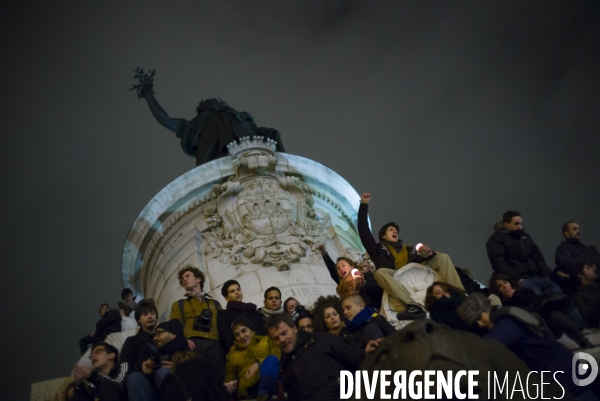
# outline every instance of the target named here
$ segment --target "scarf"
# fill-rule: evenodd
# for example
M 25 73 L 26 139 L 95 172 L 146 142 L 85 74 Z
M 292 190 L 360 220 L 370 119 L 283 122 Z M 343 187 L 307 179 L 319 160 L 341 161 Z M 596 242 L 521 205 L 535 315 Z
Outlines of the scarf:
M 252 303 L 248 303 L 237 301 L 228 301 L 226 308 L 226 309 L 242 311 L 249 312 L 256 311 L 257 307 L 256 305 Z
M 404 245 L 400 239 L 396 243 L 383 240 L 382 242 L 387 248 L 392 255 L 394 259 L 395 270 L 407 265 L 409 260 L 408 247 L 404 246 Z
M 205 292 L 202 291 L 200 292 L 187 291 L 186 294 L 187 296 L 195 298 L 201 303 L 205 295 Z
M 446 325 L 453 329 L 465 330 L 467 326 L 459 316 L 456 310 L 462 303 L 463 299 L 459 293 L 454 292 L 450 292 L 450 298 L 443 296 L 435 301 L 430 311 L 430 318 L 436 322 Z
M 374 317 L 378 315 L 375 310 L 376 309 L 366 306 L 365 305 L 364 309 L 359 312 L 352 320 L 344 319 L 345 324 L 347 328 L 351 331 L 358 330 L 361 325 L 369 321 Z
M 284 312 L 283 305 L 277 310 L 271 310 L 264 307 L 261 308 L 261 313 L 267 317 L 272 315 L 281 314 Z

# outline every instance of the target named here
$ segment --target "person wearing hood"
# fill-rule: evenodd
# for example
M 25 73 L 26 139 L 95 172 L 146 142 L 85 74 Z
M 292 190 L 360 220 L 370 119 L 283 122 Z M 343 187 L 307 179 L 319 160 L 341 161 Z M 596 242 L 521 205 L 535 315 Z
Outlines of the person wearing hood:
M 226 309 L 220 310 L 217 316 L 217 326 L 222 345 L 225 351 L 229 352 L 234 343 L 234 337 L 231 330 L 231 326 L 235 318 L 241 314 L 246 314 L 253 323 L 257 334 L 263 336 L 267 334 L 265 324 L 262 315 L 257 310 L 257 306 L 252 303 L 247 303 L 243 302 L 243 293 L 239 284 L 236 280 L 228 280 L 223 285 L 221 289 L 221 293 L 227 302 Z
M 550 371 L 561 386 L 572 395 L 577 397 L 588 388 L 576 385 L 571 376 L 573 353 L 555 339 L 540 316 L 517 307 L 507 307 L 501 308 L 493 306 L 489 300 L 480 294 L 474 294 L 464 300 L 462 304 L 458 309 L 458 313 L 465 322 L 470 325 L 476 324 L 481 328 L 487 330 L 484 338 L 495 340 L 503 344 L 525 362 L 532 371 Z
M 415 301 L 404 287 L 394 279 L 395 271 L 412 262 L 418 263 L 430 267 L 440 275 L 440 280 L 446 282 L 463 291 L 464 288 L 454 265 L 448 255 L 440 252 L 436 252 L 424 244 L 419 250 L 404 244 L 399 238 L 399 226 L 393 222 L 386 223 L 379 231 L 378 235 L 380 243 L 375 240 L 369 227 L 368 216 L 368 205 L 372 196 L 368 193 L 362 193 L 361 202 L 358 213 L 358 231 L 362 244 L 374 263 L 377 269 L 374 275 L 378 285 L 397 301 L 406 305 L 406 311 L 397 315 L 398 320 L 412 320 L 422 318 L 427 315 L 420 305 Z
M 246 399 L 255 398 L 259 400 L 265 400 L 277 392 L 277 378 L 279 371 L 279 361 L 281 357 L 281 351 L 268 336 L 257 335 L 254 323 L 247 314 L 240 314 L 232 321 L 231 330 L 235 340 L 232 348 L 227 355 L 225 373 L 225 386 L 230 393 L 237 393 L 236 399 Z
M 359 295 L 352 295 L 343 299 L 342 306 L 345 319 L 345 327 L 341 329 L 339 336 L 343 339 L 345 343 L 359 348 L 364 349 L 369 341 L 384 338 L 396 331 L 394 327 L 382 316 L 377 313 L 374 309 L 366 305 L 365 300 Z

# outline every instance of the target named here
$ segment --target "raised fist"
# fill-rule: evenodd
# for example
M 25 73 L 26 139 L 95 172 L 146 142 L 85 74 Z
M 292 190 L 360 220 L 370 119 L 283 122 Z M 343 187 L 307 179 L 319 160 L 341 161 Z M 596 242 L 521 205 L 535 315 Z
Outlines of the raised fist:
M 367 192 L 361 194 L 361 202 L 367 204 L 370 202 L 371 198 L 371 194 Z

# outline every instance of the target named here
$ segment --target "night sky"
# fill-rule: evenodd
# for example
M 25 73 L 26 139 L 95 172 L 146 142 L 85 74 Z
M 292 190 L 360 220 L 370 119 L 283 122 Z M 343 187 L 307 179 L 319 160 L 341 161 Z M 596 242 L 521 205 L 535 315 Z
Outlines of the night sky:
M 571 1 L 508 2 L 311 1 L 135 2 L 107 1 L 5 1 L 0 4 L 2 40 L 1 86 L 2 242 L 2 351 L 0 400 L 29 400 L 30 383 L 68 375 L 79 356 L 78 340 L 93 330 L 100 302 L 116 306 L 121 288 L 121 256 L 128 229 L 147 202 L 167 184 L 195 166 L 195 159 L 183 155 L 177 138 L 153 119 L 145 102 L 130 91 L 135 67 L 156 68 L 155 95 L 171 117 L 193 118 L 198 101 L 219 96 L 238 110 L 251 112 L 259 125 L 279 129 L 287 151 L 326 164 L 350 182 L 358 192 L 372 192 L 371 217 L 375 230 L 391 219 L 399 223 L 401 239 L 410 244 L 422 242 L 450 254 L 456 265 L 470 269 L 478 280 L 486 282 L 491 271 L 484 248 L 495 221 L 509 208 L 522 212 L 525 227 L 539 244 L 549 265 L 554 267 L 554 251 L 562 238 L 560 226 L 570 219 L 581 223 L 583 243 L 600 245 L 599 129 L 600 121 L 600 3 Z

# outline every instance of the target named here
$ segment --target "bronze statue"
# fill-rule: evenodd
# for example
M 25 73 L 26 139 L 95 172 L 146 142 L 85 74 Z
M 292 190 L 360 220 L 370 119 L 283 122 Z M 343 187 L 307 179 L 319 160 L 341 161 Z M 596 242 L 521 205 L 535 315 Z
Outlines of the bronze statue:
M 151 112 L 157 121 L 166 128 L 174 132 L 181 141 L 181 146 L 185 154 L 196 158 L 197 166 L 218 158 L 228 155 L 227 145 L 243 137 L 260 136 L 273 140 L 277 143 L 276 150 L 285 153 L 280 134 L 276 129 L 261 127 L 257 127 L 252 116 L 246 112 L 239 112 L 220 99 L 213 98 L 201 101 L 196 109 L 197 115 L 190 121 L 178 118 L 171 118 L 159 104 L 154 96 L 154 81 L 155 69 L 145 73 L 143 69 L 138 67 L 135 72 L 139 83 L 133 86 L 130 90 L 136 90 L 138 97 L 146 99 Z
M 526 364 L 502 344 L 494 340 L 482 338 L 472 333 L 456 331 L 427 319 L 420 319 L 387 337 L 379 346 L 375 352 L 362 362 L 361 369 L 366 370 L 371 374 L 376 370 L 389 370 L 393 372 L 405 370 L 409 373 L 416 370 L 451 371 L 455 373 L 462 370 L 479 370 L 477 391 L 480 400 L 488 400 L 488 371 L 493 377 L 494 371 L 501 381 L 508 372 L 508 387 L 501 393 L 497 387 L 494 398 L 493 381 L 490 390 L 490 398 L 501 399 L 523 400 L 535 398 L 533 394 L 539 393 L 542 377 L 539 373 L 533 373 L 528 377 L 530 370 Z M 554 397 L 564 400 L 573 400 L 574 398 L 560 387 L 550 374 L 543 376 L 544 388 L 544 397 Z M 524 392 L 516 391 L 511 394 L 518 373 Z M 380 391 L 378 386 L 374 400 L 379 400 Z M 363 391 L 363 399 L 367 399 Z M 464 384 L 461 379 L 461 389 Z M 531 397 L 527 397 L 527 391 Z

